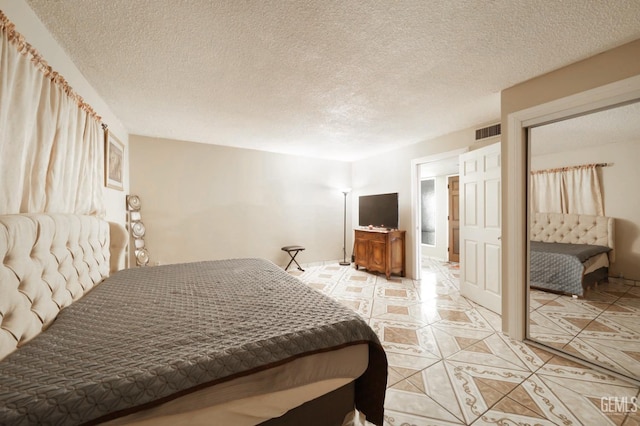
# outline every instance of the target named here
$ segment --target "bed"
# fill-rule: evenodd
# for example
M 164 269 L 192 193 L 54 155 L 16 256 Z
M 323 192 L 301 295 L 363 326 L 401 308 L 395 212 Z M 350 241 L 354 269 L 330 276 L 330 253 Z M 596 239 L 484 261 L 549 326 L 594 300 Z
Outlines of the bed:
M 534 288 L 583 297 L 587 289 L 596 283 L 608 280 L 608 268 L 615 258 L 614 218 L 601 216 L 553 213 L 535 213 L 532 219 L 530 245 L 530 286 Z
M 386 356 L 374 332 L 358 315 L 307 286 L 272 263 L 261 259 L 234 259 L 130 269 L 116 272 L 114 258 L 121 258 L 124 246 L 122 228 L 91 216 L 34 214 L 0 216 L 0 342 L 0 424 L 189 424 L 340 425 L 350 415 L 362 413 L 370 423 L 382 425 L 387 372 Z

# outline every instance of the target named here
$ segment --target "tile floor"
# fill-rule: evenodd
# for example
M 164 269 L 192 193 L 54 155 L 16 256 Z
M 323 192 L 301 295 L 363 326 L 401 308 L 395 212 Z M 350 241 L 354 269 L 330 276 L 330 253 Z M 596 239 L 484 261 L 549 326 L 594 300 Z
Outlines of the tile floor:
M 530 296 L 530 331 L 532 338 L 549 346 L 555 347 L 583 359 L 591 360 L 630 377 L 640 377 L 640 282 L 609 277 L 609 282 L 601 284 L 585 293 L 584 298 L 576 298 L 532 289 Z
M 430 259 L 424 267 L 422 280 L 418 281 L 392 276 L 389 281 L 382 275 L 340 266 L 336 263 L 307 267 L 305 272 L 292 272 L 308 285 L 330 296 L 359 313 L 377 333 L 386 350 L 389 363 L 388 387 L 385 405 L 385 425 L 391 426 L 515 424 L 558 425 L 640 425 L 640 414 L 636 409 L 640 388 L 620 379 L 582 366 L 544 351 L 510 339 L 501 332 L 501 320 L 499 316 L 459 295 L 457 265 Z

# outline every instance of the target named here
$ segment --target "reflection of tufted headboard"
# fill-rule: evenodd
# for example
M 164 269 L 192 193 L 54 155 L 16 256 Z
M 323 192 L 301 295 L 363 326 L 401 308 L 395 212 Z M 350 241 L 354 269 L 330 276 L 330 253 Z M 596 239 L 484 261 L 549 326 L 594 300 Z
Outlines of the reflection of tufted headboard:
M 610 247 L 609 258 L 610 262 L 615 262 L 614 248 L 615 250 L 614 218 L 601 216 L 555 213 L 535 213 L 531 225 L 531 240 L 536 241 L 565 243 L 598 245 Z
M 93 216 L 62 214 L 17 214 L 0 216 L 0 256 L 3 260 L 0 266 L 0 359 L 38 334 L 54 320 L 59 311 L 81 297 L 108 276 L 110 271 L 110 224 Z

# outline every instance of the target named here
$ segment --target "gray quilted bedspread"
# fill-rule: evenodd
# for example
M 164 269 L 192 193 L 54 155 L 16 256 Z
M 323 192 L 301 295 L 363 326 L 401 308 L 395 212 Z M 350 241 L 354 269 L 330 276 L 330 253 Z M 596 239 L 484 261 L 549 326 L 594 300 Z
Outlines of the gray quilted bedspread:
M 583 277 L 584 267 L 583 262 L 592 256 L 610 251 L 608 247 L 592 245 L 537 242 L 531 240 L 530 279 L 530 284 L 535 287 L 571 294 L 576 295 L 583 295 Z
M 128 413 L 229 378 L 259 370 L 300 355 L 362 342 L 370 342 L 370 367 L 356 383 L 356 404 L 371 421 L 381 425 L 386 381 L 386 358 L 375 334 L 367 324 L 352 311 L 311 289 L 270 262 L 258 259 L 237 259 L 132 269 L 116 273 L 79 301 L 62 311 L 50 328 L 0 362 L 0 423 L 13 425 L 30 424 L 73 424 L 94 423 Z

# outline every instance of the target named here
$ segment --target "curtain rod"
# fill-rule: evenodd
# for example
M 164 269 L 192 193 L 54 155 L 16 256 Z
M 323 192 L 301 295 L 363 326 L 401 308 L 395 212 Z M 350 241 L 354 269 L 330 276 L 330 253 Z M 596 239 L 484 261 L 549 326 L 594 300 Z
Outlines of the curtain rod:
M 538 170 L 532 171 L 529 173 L 534 174 L 549 173 L 560 172 L 579 169 L 597 167 L 606 167 L 613 166 L 613 163 L 591 163 L 587 164 L 572 166 L 565 166 L 561 167 L 542 170 Z
M 29 57 L 30 62 L 47 78 L 70 98 L 75 102 L 77 106 L 86 112 L 99 122 L 102 122 L 102 117 L 98 115 L 92 107 L 72 88 L 64 77 L 52 68 L 36 49 L 31 44 L 27 42 L 24 36 L 15 29 L 15 25 L 0 9 L 0 33 L 4 33 L 3 37 L 5 37 L 8 43 L 21 54 Z

